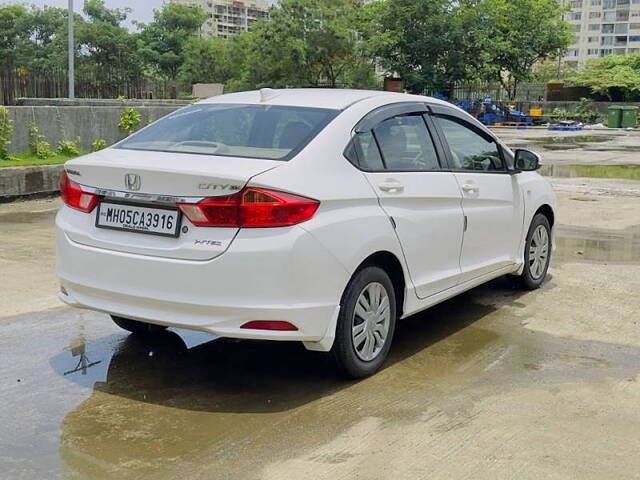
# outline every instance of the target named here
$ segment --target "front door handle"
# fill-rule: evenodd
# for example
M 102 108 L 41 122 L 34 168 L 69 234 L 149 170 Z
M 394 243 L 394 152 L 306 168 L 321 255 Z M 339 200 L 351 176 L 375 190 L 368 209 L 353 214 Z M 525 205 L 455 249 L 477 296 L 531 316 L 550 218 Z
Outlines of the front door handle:
M 474 184 L 467 183 L 462 186 L 462 190 L 466 193 L 475 193 L 479 192 L 479 186 Z
M 379 189 L 385 192 L 392 193 L 400 193 L 404 191 L 404 186 L 400 183 L 394 180 L 388 180 L 385 181 L 378 184 Z

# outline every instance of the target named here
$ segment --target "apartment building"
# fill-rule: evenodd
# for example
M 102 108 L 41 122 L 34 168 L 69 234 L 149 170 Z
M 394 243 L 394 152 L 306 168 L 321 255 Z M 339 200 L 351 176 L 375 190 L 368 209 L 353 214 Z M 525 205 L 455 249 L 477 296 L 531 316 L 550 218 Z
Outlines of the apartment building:
M 640 0 L 563 0 L 564 4 L 571 9 L 564 17 L 570 24 L 575 37 L 575 41 L 568 49 L 563 61 L 581 64 L 590 59 L 614 54 L 623 55 L 640 52 Z
M 214 36 L 226 38 L 237 33 L 248 31 L 253 23 L 260 19 L 269 19 L 269 12 L 268 14 L 269 5 L 268 0 L 252 0 L 248 1 L 228 0 L 171 0 L 172 3 L 177 3 L 199 7 L 207 13 L 207 18 L 201 29 L 202 36 Z

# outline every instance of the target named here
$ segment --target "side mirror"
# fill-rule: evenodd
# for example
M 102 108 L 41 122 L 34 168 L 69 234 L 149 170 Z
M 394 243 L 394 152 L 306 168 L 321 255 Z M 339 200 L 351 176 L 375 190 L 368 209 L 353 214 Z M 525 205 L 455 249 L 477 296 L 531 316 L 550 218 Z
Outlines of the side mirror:
M 515 152 L 515 166 L 516 170 L 521 171 L 534 171 L 540 168 L 541 159 L 540 155 L 534 152 L 524 149 L 517 149 Z

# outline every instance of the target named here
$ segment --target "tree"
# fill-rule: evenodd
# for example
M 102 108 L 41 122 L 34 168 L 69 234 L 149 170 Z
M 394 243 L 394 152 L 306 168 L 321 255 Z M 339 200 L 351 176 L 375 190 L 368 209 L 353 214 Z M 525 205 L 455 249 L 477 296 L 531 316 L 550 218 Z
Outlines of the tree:
M 91 72 L 98 77 L 106 68 L 117 73 L 120 78 L 112 77 L 119 83 L 124 83 L 127 78 L 133 78 L 139 76 L 142 70 L 142 62 L 137 50 L 137 34 L 132 34 L 120 24 L 126 20 L 129 9 L 109 9 L 105 7 L 104 0 L 85 0 L 84 7 L 84 13 L 88 16 L 88 21 L 81 22 L 77 28 L 76 36 L 79 47 L 79 70 Z
M 46 70 L 66 65 L 66 38 L 67 10 L 60 8 L 50 7 L 38 8 L 33 6 L 28 9 L 21 5 L 0 6 L 0 64 L 9 67 Z M 76 15 L 76 22 L 83 23 L 82 16 Z
M 85 0 L 83 10 L 89 19 L 91 21 L 95 23 L 106 23 L 118 27 L 126 20 L 129 13 L 131 13 L 131 8 L 117 9 L 108 9 L 105 7 L 104 0 Z
M 0 6 L 0 65 L 5 66 L 14 66 L 18 52 L 18 47 L 21 37 L 24 33 L 24 26 L 28 16 L 28 10 L 22 5 L 9 5 L 5 6 Z
M 140 39 L 138 43 L 140 52 L 148 63 L 160 73 L 175 82 L 180 68 L 185 60 L 185 48 L 188 43 L 196 34 L 205 20 L 206 14 L 200 8 L 171 3 L 164 5 L 160 10 L 154 10 L 154 20 L 147 24 L 138 24 L 141 28 Z
M 68 13 L 66 9 L 45 6 L 41 9 L 32 6 L 24 23 L 24 29 L 28 34 L 28 38 L 24 38 L 19 48 L 19 65 L 28 69 L 36 69 L 45 70 L 62 67 L 66 67 L 67 59 L 67 17 Z M 84 20 L 78 15 L 74 16 L 76 24 L 81 24 Z
M 187 86 L 196 83 L 224 83 L 232 76 L 230 70 L 230 62 L 228 56 L 230 40 L 223 39 L 218 37 L 207 38 L 193 37 L 188 40 L 184 47 L 184 61 L 179 69 L 179 77 L 182 85 Z
M 445 91 L 452 83 L 477 75 L 478 66 L 482 64 L 483 56 L 479 48 L 484 42 L 479 41 L 478 36 L 482 33 L 472 21 L 476 19 L 470 14 L 478 2 L 469 0 L 387 0 L 380 2 L 372 2 L 366 6 L 363 24 L 364 37 L 368 51 L 389 73 L 400 74 L 409 90 L 418 93 L 426 91 Z
M 620 96 L 622 100 L 632 100 L 640 94 L 640 54 L 632 54 L 627 56 L 617 55 L 612 55 L 588 61 L 585 67 L 571 79 L 572 83 L 578 86 L 583 86 L 588 87 L 595 93 L 606 95 L 611 101 L 615 97 Z
M 562 82 L 574 76 L 577 72 L 577 66 L 572 63 L 563 62 L 557 60 L 546 60 L 534 66 L 531 77 L 533 81 L 544 82 L 558 81 Z
M 352 84 L 370 76 L 361 74 L 363 70 L 373 73 L 373 66 L 359 51 L 356 24 L 361 4 L 358 0 L 282 0 L 279 5 L 270 10 L 271 21 L 256 22 L 252 31 L 237 41 L 236 46 L 242 44 L 249 48 L 245 56 L 245 64 L 239 84 L 252 87 L 319 86 L 335 87 L 341 85 L 360 86 Z
M 558 0 L 483 0 L 477 10 L 477 20 L 484 26 L 487 51 L 487 65 L 486 74 L 489 79 L 499 81 L 507 91 L 510 99 L 515 99 L 518 84 L 531 78 L 533 68 L 537 63 L 555 56 L 573 41 L 567 23 L 561 18 L 564 9 Z

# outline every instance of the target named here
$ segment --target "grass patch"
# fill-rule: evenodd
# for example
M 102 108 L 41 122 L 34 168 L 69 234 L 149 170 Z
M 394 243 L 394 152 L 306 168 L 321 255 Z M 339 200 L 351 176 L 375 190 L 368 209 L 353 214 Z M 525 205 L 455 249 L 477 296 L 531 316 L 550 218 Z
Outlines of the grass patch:
M 555 164 L 550 165 L 543 165 L 539 172 L 544 176 L 560 178 L 583 177 L 591 178 L 640 180 L 640 164 L 606 165 L 595 165 L 575 164 L 571 165 Z
M 640 165 L 630 164 L 625 165 L 608 165 L 604 166 L 596 165 L 572 165 L 570 166 L 576 173 L 580 177 L 603 178 L 616 178 L 623 179 L 640 180 Z
M 31 152 L 30 152 L 13 155 L 10 160 L 0 160 L 0 168 L 5 167 L 30 166 L 41 165 L 54 165 L 63 163 L 70 159 L 78 157 L 76 155 L 72 155 L 54 152 L 53 155 L 45 159 L 41 159 Z M 81 152 L 81 156 L 87 153 L 89 152 Z

